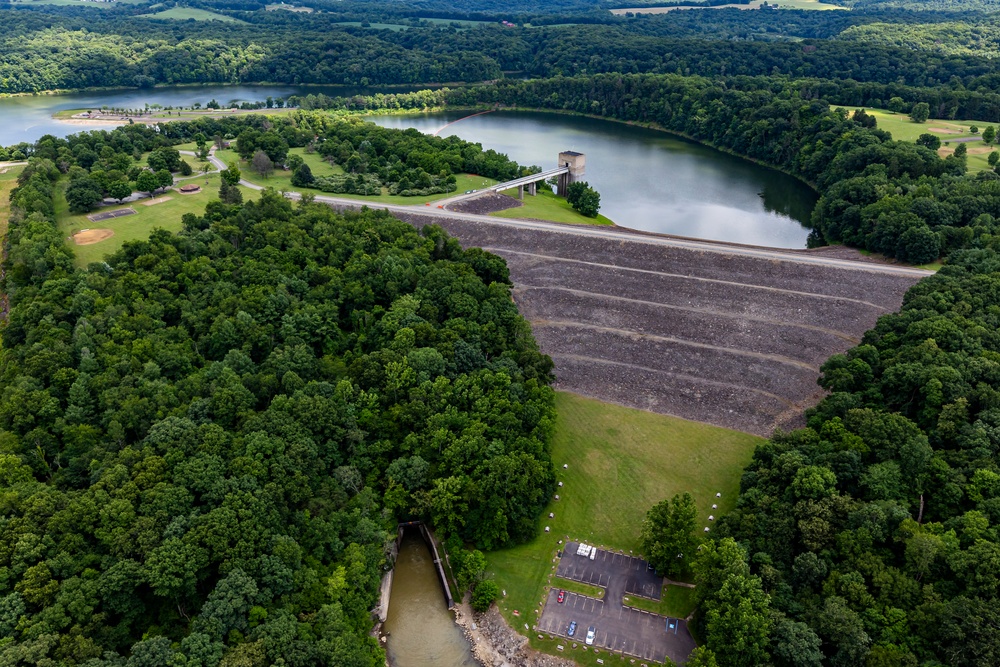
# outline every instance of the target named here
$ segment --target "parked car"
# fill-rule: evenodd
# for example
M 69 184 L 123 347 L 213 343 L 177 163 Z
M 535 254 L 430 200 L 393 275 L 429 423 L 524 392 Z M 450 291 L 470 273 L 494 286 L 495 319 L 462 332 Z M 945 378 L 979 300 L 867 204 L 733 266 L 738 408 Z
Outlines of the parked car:
M 565 600 L 566 595 L 566 591 L 565 590 L 561 590 L 558 594 L 557 599 L 557 603 L 563 603 Z
M 577 626 L 577 621 L 571 621 L 568 628 L 567 635 L 572 638 L 575 634 Z
M 585 643 L 588 645 L 592 645 L 594 641 L 596 632 L 594 626 L 590 626 L 588 630 L 586 637 Z

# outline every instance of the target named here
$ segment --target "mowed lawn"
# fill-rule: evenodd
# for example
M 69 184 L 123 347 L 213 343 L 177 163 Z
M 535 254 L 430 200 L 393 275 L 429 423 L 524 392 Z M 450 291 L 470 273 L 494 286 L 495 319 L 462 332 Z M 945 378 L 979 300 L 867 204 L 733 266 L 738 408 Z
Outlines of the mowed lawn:
M 145 240 L 153 229 L 162 228 L 172 232 L 179 232 L 183 226 L 181 220 L 185 213 L 203 215 L 207 202 L 218 198 L 220 179 L 219 174 L 210 174 L 207 178 L 203 177 L 178 182 L 178 186 L 194 182 L 202 187 L 201 192 L 185 196 L 173 190 L 157 194 L 156 198 L 169 197 L 169 201 L 147 206 L 143 200 L 119 206 L 104 207 L 100 211 L 109 211 L 131 207 L 137 212 L 131 215 L 92 223 L 85 214 L 70 214 L 65 199 L 60 192 L 56 200 L 59 229 L 64 234 L 67 245 L 74 251 L 76 266 L 84 267 L 93 262 L 98 262 L 119 249 L 126 241 Z M 72 238 L 73 234 L 84 229 L 110 229 L 115 235 L 97 243 L 88 245 L 77 245 Z M 259 192 L 241 187 L 245 201 L 258 198 Z
M 592 218 L 584 216 L 573 208 L 565 199 L 548 190 L 539 190 L 537 195 L 532 196 L 525 192 L 522 206 L 495 212 L 492 216 L 519 219 L 537 219 L 563 223 L 597 225 L 614 225 L 613 221 L 602 215 Z M 516 199 L 518 193 L 516 188 L 502 192 Z
M 942 157 L 952 154 L 956 146 L 955 139 L 963 138 L 978 137 L 988 125 L 997 125 L 986 121 L 929 119 L 922 124 L 911 121 L 907 113 L 897 113 L 886 110 L 865 108 L 866 113 L 876 118 L 878 128 L 889 132 L 896 140 L 913 142 L 922 134 L 930 134 L 938 137 L 944 145 L 938 151 Z M 996 145 L 988 145 L 980 140 L 964 142 L 968 150 L 967 165 L 970 172 L 993 168 L 988 165 L 988 154 L 998 149 Z M 844 107 L 853 112 L 862 107 Z M 977 126 L 978 134 L 971 131 L 971 126 Z
M 252 171 L 248 162 L 240 159 L 235 150 L 217 150 L 214 156 L 226 163 L 238 162 L 241 172 L 242 178 L 257 185 L 283 190 L 330 196 L 368 202 L 374 205 L 381 204 L 420 205 L 451 197 L 458 193 L 495 184 L 495 180 L 472 174 L 456 174 L 457 188 L 455 192 L 409 197 L 388 194 L 388 189 L 383 187 L 381 195 L 358 195 L 334 193 L 327 193 L 314 188 L 292 186 L 291 181 L 292 172 L 278 169 L 267 179 Z M 342 167 L 325 162 L 318 153 L 305 153 L 303 148 L 293 148 L 288 153 L 300 155 L 309 166 L 314 176 L 324 176 L 344 173 Z
M 689 421 L 613 405 L 559 391 L 556 398 L 557 420 L 552 452 L 561 486 L 557 491 L 561 500 L 551 502 L 540 520 L 538 536 L 528 544 L 487 554 L 489 569 L 507 595 L 499 601 L 501 611 L 515 629 L 534 622 L 547 585 L 553 582 L 559 541 L 581 540 L 611 549 L 638 552 L 641 524 L 649 507 L 678 493 L 689 492 L 695 497 L 699 515 L 699 528 L 708 524 L 708 514 L 719 516 L 735 506 L 742 472 L 756 445 L 765 441 L 756 436 Z M 689 612 L 690 604 L 687 591 L 672 592 L 668 604 L 678 608 L 672 613 Z
M 8 228 L 10 208 L 9 196 L 11 192 L 17 185 L 17 178 L 23 168 L 21 165 L 16 167 L 0 167 L 0 187 L 0 242 L 5 238 Z

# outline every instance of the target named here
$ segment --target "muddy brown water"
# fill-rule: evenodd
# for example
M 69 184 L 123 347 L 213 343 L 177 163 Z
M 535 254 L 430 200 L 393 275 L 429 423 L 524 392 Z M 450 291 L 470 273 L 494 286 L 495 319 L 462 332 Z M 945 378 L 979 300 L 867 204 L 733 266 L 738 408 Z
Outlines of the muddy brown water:
M 402 541 L 395 566 L 388 614 L 383 631 L 388 634 L 387 651 L 391 667 L 474 667 L 478 665 L 473 656 L 470 645 L 445 604 L 443 591 L 435 570 L 431 554 L 425 542 L 417 535 L 407 534 Z

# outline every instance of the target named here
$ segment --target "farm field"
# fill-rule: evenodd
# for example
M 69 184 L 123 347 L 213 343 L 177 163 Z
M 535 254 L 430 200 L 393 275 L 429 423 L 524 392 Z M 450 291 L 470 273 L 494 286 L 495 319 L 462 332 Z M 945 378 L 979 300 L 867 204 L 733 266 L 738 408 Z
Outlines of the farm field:
M 735 8 L 744 10 L 759 9 L 765 0 L 754 0 L 747 4 L 727 4 L 710 7 L 700 6 L 691 6 L 649 7 L 639 6 L 627 8 L 618 8 L 610 10 L 612 14 L 621 15 L 628 13 L 662 14 L 672 11 L 729 8 Z M 845 10 L 849 8 L 825 3 L 820 0 L 769 0 L 768 4 L 774 5 L 779 9 L 810 10 L 820 11 L 835 10 Z
M 220 181 L 217 172 L 205 177 L 181 181 L 178 185 L 196 183 L 202 187 L 201 192 L 185 196 L 173 190 L 156 194 L 156 199 L 170 198 L 160 203 L 147 206 L 148 200 L 141 200 L 118 207 L 107 207 L 100 211 L 131 207 L 137 212 L 132 215 L 92 223 L 85 214 L 71 214 L 61 191 L 56 200 L 58 226 L 75 255 L 76 266 L 84 267 L 93 262 L 101 261 L 104 257 L 118 250 L 125 242 L 145 239 L 153 229 L 162 228 L 172 232 L 180 231 L 182 227 L 181 217 L 186 213 L 204 214 L 206 203 L 217 198 Z M 73 234 L 84 229 L 107 229 L 113 231 L 113 235 L 99 242 L 87 245 L 77 245 L 72 239 Z M 245 201 L 258 198 L 259 192 L 241 187 Z
M 173 7 L 173 8 L 149 15 L 144 15 L 143 18 L 179 20 L 193 19 L 197 21 L 202 21 L 215 20 L 224 22 L 241 23 L 246 23 L 232 17 L 201 9 L 188 7 Z
M 650 506 L 677 493 L 690 492 L 695 498 L 702 521 L 712 512 L 717 516 L 735 506 L 741 471 L 762 439 L 751 435 L 662 415 L 617 406 L 565 392 L 556 393 L 557 417 L 552 449 L 558 478 L 564 485 L 557 490 L 561 500 L 551 502 L 542 517 L 554 512 L 555 518 L 541 518 L 538 537 L 525 545 L 487 554 L 488 568 L 508 595 L 499 601 L 500 610 L 514 628 L 537 620 L 534 612 L 548 585 L 575 591 L 574 584 L 555 578 L 553 558 L 560 547 L 559 540 L 578 539 L 610 549 L 637 552 L 641 523 Z M 675 612 L 684 611 L 684 602 L 671 595 L 668 603 Z M 544 525 L 550 526 L 550 533 L 541 532 Z M 718 510 L 710 510 L 712 503 L 720 504 Z

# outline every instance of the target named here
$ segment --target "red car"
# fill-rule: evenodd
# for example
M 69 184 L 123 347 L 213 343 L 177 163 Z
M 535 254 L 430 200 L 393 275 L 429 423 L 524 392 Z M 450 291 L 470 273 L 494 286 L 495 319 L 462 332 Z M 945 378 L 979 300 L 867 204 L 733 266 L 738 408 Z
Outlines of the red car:
M 565 599 L 566 593 L 566 591 L 562 590 L 558 593 L 557 599 L 557 603 L 563 603 Z

